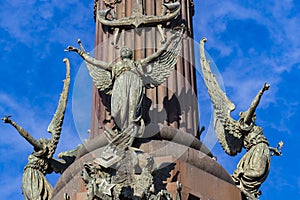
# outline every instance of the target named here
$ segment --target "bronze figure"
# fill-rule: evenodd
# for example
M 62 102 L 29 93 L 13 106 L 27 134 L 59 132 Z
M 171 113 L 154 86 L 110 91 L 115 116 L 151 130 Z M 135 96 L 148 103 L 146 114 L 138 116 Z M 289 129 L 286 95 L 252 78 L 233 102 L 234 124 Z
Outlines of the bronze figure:
M 233 156 L 240 152 L 244 148 L 248 151 L 242 158 L 232 176 L 233 180 L 243 193 L 246 199 L 256 199 L 261 193 L 259 189 L 261 185 L 266 179 L 268 175 L 270 167 L 270 150 L 274 156 L 274 154 L 281 155 L 281 148 L 269 148 L 269 142 L 263 134 L 262 128 L 255 124 L 256 116 L 255 112 L 258 105 L 264 92 L 268 90 L 271 85 L 267 84 L 264 85 L 252 102 L 248 110 L 240 113 L 240 119 L 236 121 L 229 114 L 235 109 L 235 105 L 231 102 L 219 86 L 214 74 L 211 71 L 209 61 L 206 60 L 204 49 L 204 43 L 207 39 L 203 38 L 200 45 L 201 64 L 204 81 L 207 87 L 214 110 L 214 124 L 216 133 L 219 141 L 226 153 Z
M 69 46 L 65 51 L 73 51 L 78 53 L 85 61 L 91 77 L 92 77 L 94 83 L 99 90 L 111 95 L 111 115 L 116 125 L 114 130 L 107 129 L 106 133 L 110 141 L 120 147 L 126 147 L 131 146 L 134 137 L 143 133 L 144 127 L 144 122 L 142 118 L 142 101 L 144 89 L 145 86 L 157 86 L 164 82 L 174 68 L 181 48 L 181 44 L 183 29 L 181 31 L 177 31 L 157 52 L 141 60 L 135 61 L 133 59 L 133 50 L 127 47 L 123 47 L 121 50 L 121 61 L 114 63 L 107 63 L 101 60 L 97 60 L 89 55 L 82 46 L 79 39 L 80 49 Z M 144 72 L 144 66 L 151 65 L 151 70 Z M 167 50 L 167 49 L 173 40 L 173 46 Z
M 52 193 L 52 187 L 45 177 L 45 175 L 53 172 L 53 171 L 62 173 L 67 167 L 70 164 L 60 160 L 53 159 L 53 155 L 55 151 L 60 138 L 61 131 L 68 98 L 68 94 L 70 82 L 70 65 L 68 59 L 63 59 L 66 64 L 66 77 L 64 81 L 63 91 L 61 92 L 59 103 L 53 118 L 48 128 L 48 132 L 52 133 L 52 138 L 50 139 L 43 138 L 36 140 L 24 129 L 15 122 L 10 119 L 11 116 L 6 116 L 2 119 L 4 123 L 8 123 L 12 125 L 19 133 L 23 137 L 34 147 L 34 151 L 28 158 L 28 164 L 25 166 L 22 179 L 22 189 L 25 200 L 32 200 L 37 199 L 46 200 L 51 199 Z M 63 156 L 67 156 L 64 153 Z

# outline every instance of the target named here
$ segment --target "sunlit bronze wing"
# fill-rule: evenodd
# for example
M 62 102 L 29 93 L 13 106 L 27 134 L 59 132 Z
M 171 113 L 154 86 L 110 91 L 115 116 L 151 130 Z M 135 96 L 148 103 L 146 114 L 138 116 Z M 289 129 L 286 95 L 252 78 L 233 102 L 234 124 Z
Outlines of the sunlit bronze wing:
M 242 148 L 243 139 L 243 135 L 241 134 L 238 122 L 231 118 L 230 113 L 235 109 L 235 105 L 229 100 L 225 93 L 220 87 L 217 81 L 215 76 L 212 72 L 210 67 L 210 63 L 206 59 L 204 47 L 204 43 L 206 40 L 205 38 L 201 40 L 200 46 L 201 66 L 204 80 L 214 109 L 214 123 L 215 131 L 217 135 L 218 139 L 224 150 L 229 155 L 233 156 L 240 152 Z
M 48 132 L 52 133 L 52 138 L 48 148 L 49 151 L 48 158 L 52 158 L 52 157 L 55 152 L 57 145 L 58 144 L 62 128 L 64 117 L 65 112 L 68 98 L 68 94 L 70 83 L 70 65 L 69 60 L 65 58 L 63 61 L 65 62 L 66 66 L 66 79 L 65 77 L 63 88 L 56 111 L 53 117 L 51 122 L 48 127 Z
M 100 68 L 91 64 L 87 62 L 85 62 L 87 66 L 89 73 L 95 85 L 99 90 L 104 92 L 107 94 L 111 94 L 112 86 L 113 85 L 112 80 L 112 76 L 111 72 L 108 71 Z
M 145 86 L 150 84 L 156 86 L 162 84 L 174 69 L 176 62 L 177 64 L 178 57 L 181 51 L 182 44 L 183 30 L 182 30 L 178 37 L 174 40 L 168 49 L 157 58 L 151 66 L 151 70 L 149 72 L 145 73 L 144 82 Z
M 93 65 L 88 62 L 85 61 L 85 63 L 89 72 L 90 75 L 95 85 L 99 90 L 104 92 L 107 94 L 111 94 L 112 84 L 112 73 L 99 67 Z M 88 54 L 89 56 L 89 54 L 85 49 L 80 39 L 78 39 L 78 43 L 82 52 Z M 105 64 L 106 65 L 108 63 L 103 62 L 103 64 Z

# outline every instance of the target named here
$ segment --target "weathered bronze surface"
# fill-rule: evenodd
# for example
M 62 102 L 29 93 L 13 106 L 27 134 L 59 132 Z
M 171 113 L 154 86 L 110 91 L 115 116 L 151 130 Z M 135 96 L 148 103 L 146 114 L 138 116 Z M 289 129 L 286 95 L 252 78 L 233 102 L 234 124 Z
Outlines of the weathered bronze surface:
M 121 160 L 112 167 L 105 168 L 98 163 L 97 159 L 92 163 L 88 163 L 84 164 L 84 169 L 81 174 L 83 180 L 87 191 L 87 200 L 100 199 L 106 200 L 117 199 L 142 199 L 146 200 L 151 199 L 155 200 L 162 199 L 173 199 L 167 190 L 163 189 L 159 191 L 155 191 L 156 189 L 153 185 L 163 184 L 165 177 L 169 177 L 169 173 L 174 167 L 174 165 L 157 170 L 154 172 L 154 161 L 152 156 L 144 153 L 140 150 L 128 149 L 125 153 Z M 180 200 L 180 185 L 178 182 L 178 189 L 177 200 Z
M 142 4 L 139 2 L 137 2 L 135 7 L 131 16 L 129 17 L 118 19 L 116 17 L 113 13 L 110 6 L 109 5 L 107 10 L 102 10 L 98 12 L 98 20 L 99 20 L 101 24 L 112 27 L 124 27 L 122 28 L 129 27 L 134 27 L 136 28 L 143 24 L 145 25 L 158 24 L 169 21 L 174 18 L 178 16 L 180 9 L 180 4 L 179 2 L 164 4 L 163 10 L 161 15 L 158 16 L 144 15 L 143 12 Z M 142 0 L 137 0 L 140 1 Z
M 247 151 L 238 164 L 237 168 L 233 173 L 232 177 L 236 184 L 241 190 L 245 196 L 246 199 L 256 199 L 261 193 L 259 189 L 261 185 L 266 179 L 268 175 L 270 167 L 270 149 L 273 153 L 271 154 L 281 155 L 280 151 L 283 143 L 281 142 L 277 148 L 269 148 L 269 142 L 263 134 L 262 128 L 255 124 L 256 116 L 255 111 L 259 103 L 264 92 L 268 90 L 271 85 L 267 84 L 264 85 L 252 102 L 248 110 L 240 113 L 240 119 L 236 121 L 229 114 L 235 109 L 235 105 L 231 102 L 219 86 L 214 74 L 211 72 L 210 63 L 206 59 L 204 47 L 205 38 L 201 40 L 200 48 L 201 60 L 201 64 L 204 81 L 207 87 L 214 109 L 214 124 L 216 133 L 219 141 L 226 153 L 233 156 L 240 152 L 244 147 Z
M 138 0 L 134 3 L 132 13 L 129 17 L 125 17 L 117 18 L 115 9 L 115 5 L 121 3 L 121 0 L 116 0 L 108 1 L 104 0 L 105 5 L 107 9 L 97 11 L 96 1 L 95 0 L 94 14 L 97 15 L 97 18 L 102 25 L 109 27 L 114 30 L 114 38 L 113 45 L 118 49 L 117 40 L 120 30 L 125 29 L 137 28 L 143 25 L 146 26 L 156 25 L 158 29 L 161 36 L 161 41 L 164 42 L 166 41 L 166 37 L 162 28 L 162 24 L 170 21 L 175 18 L 179 16 L 181 6 L 178 1 L 172 2 L 167 2 L 163 4 L 161 15 L 156 16 L 154 15 L 147 15 L 144 13 L 142 0 Z
M 182 29 L 173 35 L 157 52 L 141 60 L 135 61 L 133 59 L 133 50 L 127 47 L 123 47 L 121 50 L 121 61 L 114 63 L 107 63 L 93 58 L 88 54 L 85 51 L 80 42 L 81 50 L 70 46 L 65 50 L 77 52 L 86 62 L 90 74 L 96 86 L 99 90 L 111 95 L 111 115 L 114 120 L 116 126 L 112 130 L 107 127 L 105 133 L 110 141 L 112 143 L 122 149 L 125 149 L 132 144 L 134 137 L 143 134 L 145 125 L 142 117 L 143 113 L 143 97 L 144 87 L 154 87 L 159 85 L 164 82 L 174 68 L 181 48 L 181 43 L 183 31 Z M 151 70 L 145 71 L 143 67 L 151 65 Z M 173 43 L 172 47 L 168 48 L 172 42 Z
M 66 76 L 63 88 L 56 111 L 48 128 L 48 132 L 52 133 L 52 138 L 50 139 L 43 138 L 36 140 L 24 129 L 15 122 L 11 120 L 9 116 L 2 118 L 3 121 L 12 125 L 19 133 L 23 137 L 34 147 L 34 151 L 28 158 L 28 163 L 25 167 L 22 179 L 22 187 L 24 198 L 28 200 L 40 199 L 45 200 L 51 199 L 52 193 L 52 187 L 45 177 L 45 175 L 54 172 L 61 173 L 73 162 L 75 158 L 73 152 L 69 152 L 61 153 L 59 157 L 64 160 L 58 160 L 53 158 L 57 145 L 59 141 L 63 123 L 66 106 L 68 98 L 68 94 L 70 83 L 70 65 L 68 59 L 63 59 L 66 64 Z
M 95 59 L 108 62 L 119 58 L 119 52 L 114 47 L 128 46 L 134 49 L 134 54 L 135 60 L 139 60 L 152 54 L 165 42 L 164 38 L 170 37 L 171 30 L 179 26 L 184 22 L 186 29 L 182 46 L 182 50 L 176 66 L 176 71 L 174 70 L 166 82 L 155 89 L 146 89 L 144 93 L 146 97 L 145 104 L 149 103 L 150 110 L 149 115 L 152 123 L 165 123 L 173 127 L 183 129 L 195 135 L 197 130 L 198 122 L 198 112 L 196 100 L 196 95 L 197 91 L 194 64 L 195 66 L 194 56 L 193 43 L 191 38 L 186 38 L 186 36 L 192 36 L 191 31 L 193 28 L 191 12 L 192 5 L 190 0 L 161 0 L 157 1 L 145 0 L 141 1 L 131 0 L 123 0 L 119 3 L 114 4 L 114 10 L 116 14 L 116 20 L 132 16 L 134 8 L 138 8 L 137 3 L 142 4 L 143 12 L 142 14 L 146 16 L 161 16 L 165 6 L 162 4 L 171 4 L 180 2 L 180 11 L 178 16 L 170 20 L 160 24 L 141 24 L 138 29 L 133 26 L 121 28 L 116 38 L 115 34 L 117 28 L 111 27 L 101 24 L 97 18 L 96 23 L 95 54 L 94 55 Z M 109 111 L 110 107 L 110 100 L 103 93 L 99 93 L 95 86 L 93 87 L 91 129 L 91 138 L 103 133 L 106 125 L 112 126 L 111 116 Z M 107 10 L 109 7 L 105 4 L 103 0 L 96 1 L 96 8 L 97 12 Z M 186 103 L 179 105 L 179 101 L 185 99 Z M 166 14 L 171 12 L 166 8 Z M 109 12 L 107 17 L 111 19 Z M 156 27 L 161 27 L 161 31 Z M 108 45 L 113 43 L 114 46 Z M 106 51 L 103 51 L 103 46 Z

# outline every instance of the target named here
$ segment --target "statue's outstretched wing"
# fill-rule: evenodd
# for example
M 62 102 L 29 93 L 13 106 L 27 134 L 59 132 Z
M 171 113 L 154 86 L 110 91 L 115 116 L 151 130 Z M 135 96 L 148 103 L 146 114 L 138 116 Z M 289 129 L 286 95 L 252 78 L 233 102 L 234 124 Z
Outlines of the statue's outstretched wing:
M 58 144 L 62 128 L 63 121 L 64 119 L 64 115 L 68 98 L 68 94 L 70 83 L 70 65 L 69 60 L 65 58 L 63 61 L 66 63 L 66 77 L 64 81 L 63 80 L 64 84 L 62 92 L 60 95 L 59 103 L 56 110 L 51 122 L 48 127 L 48 132 L 52 133 L 52 138 L 48 148 L 49 151 L 48 158 L 52 158 L 52 157 L 55 152 L 57 145 Z
M 180 53 L 182 45 L 183 30 L 182 30 L 178 37 L 170 44 L 169 48 L 156 59 L 155 60 L 151 65 L 151 70 L 148 71 L 150 72 L 146 72 L 144 78 L 144 84 L 147 86 L 151 85 L 156 86 L 157 86 L 163 83 L 173 70 L 176 63 L 177 63 L 178 57 Z
M 112 76 L 111 72 L 100 68 L 91 64 L 87 62 L 85 62 L 87 66 L 89 73 L 95 85 L 99 90 L 104 92 L 107 94 L 111 94 L 112 86 L 113 85 L 112 80 Z
M 230 101 L 219 85 L 214 74 L 211 72 L 210 63 L 206 59 L 204 48 L 204 43 L 207 39 L 202 39 L 200 44 L 201 64 L 202 71 L 205 84 L 206 84 L 211 101 L 214 108 L 214 123 L 215 129 L 218 139 L 224 150 L 229 155 L 233 156 L 240 152 L 242 148 L 243 140 L 243 136 L 240 131 L 240 127 L 238 122 L 231 118 L 230 113 L 235 109 L 235 105 Z

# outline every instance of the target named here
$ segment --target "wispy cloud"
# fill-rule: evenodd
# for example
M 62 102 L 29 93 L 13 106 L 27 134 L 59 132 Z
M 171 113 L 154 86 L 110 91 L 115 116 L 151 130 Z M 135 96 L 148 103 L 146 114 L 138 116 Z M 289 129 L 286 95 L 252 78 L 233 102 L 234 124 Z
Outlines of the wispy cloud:
M 227 73 L 231 76 L 225 80 L 227 85 L 229 81 L 239 83 L 241 79 L 251 79 L 258 83 L 262 82 L 262 78 L 269 80 L 276 84 L 280 81 L 280 76 L 283 71 L 290 71 L 299 57 L 299 50 L 300 43 L 297 37 L 300 27 L 296 24 L 300 24 L 299 12 L 296 12 L 292 1 L 282 1 L 260 4 L 250 3 L 246 4 L 240 1 L 224 1 L 220 2 L 212 1 L 206 1 L 198 5 L 197 10 L 199 14 L 199 26 L 195 27 L 199 33 L 208 38 L 208 47 L 213 50 L 217 50 L 218 54 L 214 53 L 214 59 L 220 64 L 219 68 L 225 67 L 231 70 Z M 245 40 L 254 30 L 256 35 L 252 36 L 254 40 L 250 41 Z M 236 23 L 235 30 L 227 30 L 235 23 Z M 232 75 L 241 77 L 232 80 Z M 251 21 L 248 27 L 243 26 Z M 230 56 L 231 61 L 224 59 Z M 252 29 L 258 27 L 258 31 Z M 223 59 L 224 62 L 218 61 Z M 240 76 L 245 74 L 248 76 Z M 247 50 L 245 47 L 249 46 Z
M 51 48 L 46 48 L 51 44 L 59 44 L 65 46 L 71 43 L 75 43 L 78 37 L 82 37 L 86 42 L 91 40 L 87 38 L 93 37 L 94 33 L 93 19 L 92 8 L 92 0 L 88 4 L 78 0 L 74 1 L 66 1 L 62 4 L 61 1 L 41 1 L 33 0 L 31 1 L 6 1 L 2 2 L 0 10 L 0 26 L 3 32 L 15 41 L 14 43 L 21 43 L 33 49 L 38 49 L 38 46 L 43 45 L 47 47 L 42 51 L 36 51 L 38 57 L 48 56 L 52 50 Z M 2 41 L 8 51 L 13 44 L 6 44 L 5 41 Z
M 299 111 L 297 93 L 299 97 L 300 91 L 298 87 L 294 87 L 286 79 L 299 72 L 300 42 L 298 37 L 300 30 L 300 18 L 299 5 L 294 1 L 287 0 L 283 1 L 270 1 L 263 3 L 259 2 L 241 1 L 216 1 L 204 1 L 196 5 L 196 17 L 199 19 L 195 25 L 195 29 L 200 34 L 196 34 L 196 41 L 204 36 L 208 38 L 206 46 L 207 50 L 211 55 L 222 75 L 228 97 L 235 103 L 237 112 L 247 109 L 255 95 L 265 82 L 271 83 L 271 89 L 265 93 L 260 104 L 259 109 L 263 113 L 258 116 L 259 122 L 267 132 L 273 132 L 294 133 L 292 124 Z M 288 92 L 289 89 L 294 92 Z M 289 83 L 291 88 L 288 87 Z

